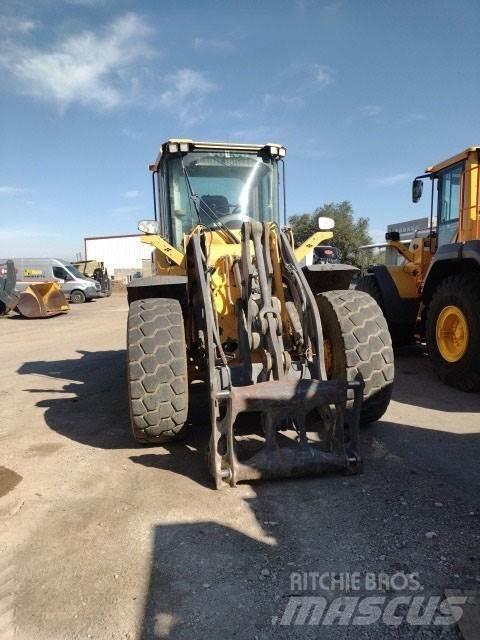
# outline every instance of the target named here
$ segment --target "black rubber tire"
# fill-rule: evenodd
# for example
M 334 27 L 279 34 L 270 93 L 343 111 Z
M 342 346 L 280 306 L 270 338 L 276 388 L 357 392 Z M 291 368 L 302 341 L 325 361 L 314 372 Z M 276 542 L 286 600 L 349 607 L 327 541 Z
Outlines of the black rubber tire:
M 331 367 L 328 376 L 333 379 L 353 380 L 359 372 L 363 377 L 365 383 L 363 404 L 361 414 L 361 424 L 365 425 L 380 419 L 385 412 L 390 402 L 394 377 L 394 358 L 391 340 L 386 321 L 380 307 L 370 295 L 362 291 L 352 290 L 339 290 L 318 294 L 317 299 L 325 338 L 331 345 Z M 352 404 L 353 400 L 349 398 L 348 407 Z
M 427 345 L 433 368 L 441 380 L 451 386 L 464 391 L 480 391 L 480 274 L 466 273 L 451 276 L 445 279 L 438 287 L 434 293 L 428 306 L 427 315 Z M 438 350 L 436 336 L 436 323 L 441 310 L 449 305 L 454 305 L 461 309 L 466 318 L 469 330 L 469 342 L 464 355 L 458 362 L 449 362 L 444 359 Z
M 404 346 L 413 342 L 415 337 L 414 332 L 414 327 L 408 324 L 394 323 L 388 323 L 388 328 L 390 332 L 392 343 L 394 348 Z M 362 277 L 357 281 L 356 290 L 368 293 L 377 303 L 385 316 L 385 311 L 384 302 L 381 290 L 374 274 L 370 274 Z
M 7 311 L 5 303 L 2 301 L 0 301 L 0 317 L 6 316 L 7 315 Z
M 185 332 L 181 306 L 177 300 L 164 298 L 153 298 L 132 302 L 129 309 L 127 339 L 128 394 L 129 398 L 132 433 L 137 442 L 144 444 L 160 444 L 179 438 L 185 426 L 188 410 L 188 382 Z
M 86 302 L 86 297 L 82 290 L 74 290 L 70 293 L 69 302 L 72 304 L 80 304 Z

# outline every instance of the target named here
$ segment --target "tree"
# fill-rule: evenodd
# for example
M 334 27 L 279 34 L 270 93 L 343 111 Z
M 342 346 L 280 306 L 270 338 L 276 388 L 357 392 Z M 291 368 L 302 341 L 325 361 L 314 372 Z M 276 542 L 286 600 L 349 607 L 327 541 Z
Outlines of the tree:
M 297 246 L 303 242 L 312 234 L 318 230 L 318 218 L 322 216 L 334 219 L 335 223 L 332 240 L 325 242 L 337 247 L 341 253 L 343 261 L 360 266 L 365 260 L 365 256 L 361 257 L 359 247 L 363 245 L 372 244 L 373 240 L 369 234 L 369 219 L 365 217 L 354 218 L 354 213 L 351 203 L 347 201 L 337 203 L 327 203 L 317 209 L 311 214 L 306 213 L 289 217 L 289 222 L 292 228 Z

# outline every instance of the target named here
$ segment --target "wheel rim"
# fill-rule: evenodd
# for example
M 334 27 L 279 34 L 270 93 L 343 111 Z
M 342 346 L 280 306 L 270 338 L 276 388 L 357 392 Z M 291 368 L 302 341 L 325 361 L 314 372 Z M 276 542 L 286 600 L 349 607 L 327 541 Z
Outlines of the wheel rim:
M 461 309 L 453 305 L 449 305 L 442 310 L 437 319 L 436 326 L 436 335 L 437 345 L 440 353 L 445 360 L 449 362 L 458 362 L 463 356 L 467 348 L 469 339 L 469 333 L 468 324 L 465 316 Z

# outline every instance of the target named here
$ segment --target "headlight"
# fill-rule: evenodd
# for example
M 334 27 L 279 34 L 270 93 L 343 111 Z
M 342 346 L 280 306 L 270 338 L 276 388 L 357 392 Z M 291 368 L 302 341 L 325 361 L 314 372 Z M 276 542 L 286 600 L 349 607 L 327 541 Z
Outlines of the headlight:
M 177 153 L 179 150 L 178 144 L 172 143 L 171 142 L 168 146 L 168 149 L 169 153 Z
M 138 230 L 139 230 L 147 234 L 158 234 L 159 230 L 159 226 L 158 221 L 154 220 L 142 220 L 138 222 Z
M 320 216 L 318 219 L 318 226 L 320 230 L 325 231 L 333 229 L 335 225 L 335 221 L 332 218 L 328 217 Z

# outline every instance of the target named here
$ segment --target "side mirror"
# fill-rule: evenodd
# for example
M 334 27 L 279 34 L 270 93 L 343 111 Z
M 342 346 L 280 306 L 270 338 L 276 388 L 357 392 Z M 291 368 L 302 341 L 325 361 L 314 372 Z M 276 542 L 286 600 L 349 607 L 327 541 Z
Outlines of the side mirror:
M 413 181 L 412 186 L 412 201 L 413 203 L 417 203 L 421 198 L 423 190 L 423 181 L 417 178 Z

